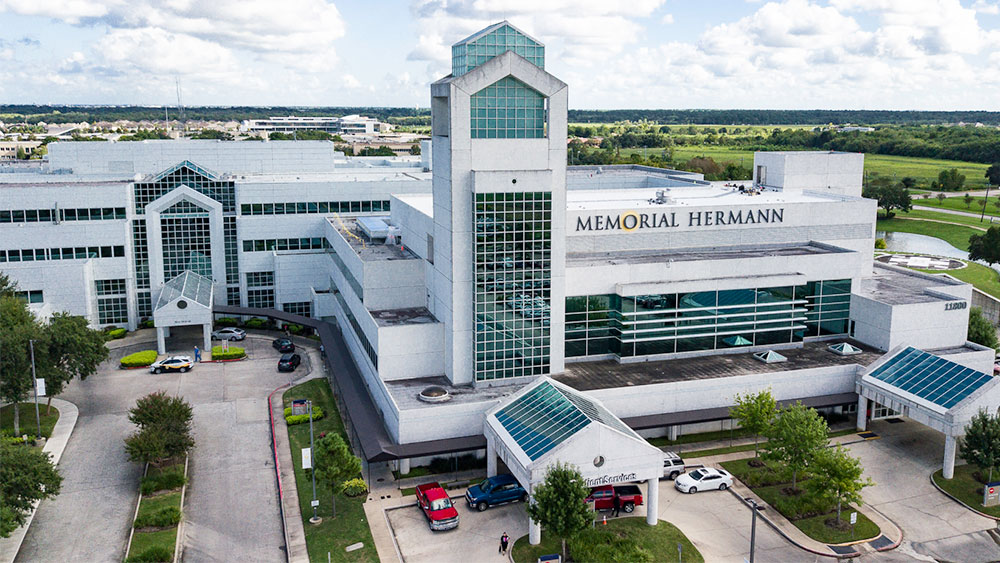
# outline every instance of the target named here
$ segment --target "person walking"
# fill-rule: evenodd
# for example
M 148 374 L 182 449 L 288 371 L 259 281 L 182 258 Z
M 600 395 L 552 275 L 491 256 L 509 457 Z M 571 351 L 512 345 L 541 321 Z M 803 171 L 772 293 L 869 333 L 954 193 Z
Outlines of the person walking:
M 500 539 L 500 545 L 498 553 L 501 555 L 506 555 L 509 543 L 509 538 L 508 533 L 504 532 Z
M 618 517 L 620 513 L 621 505 L 620 498 L 617 493 L 613 493 L 613 516 Z
M 194 358 L 195 362 L 201 362 L 201 352 L 197 345 L 194 348 Z

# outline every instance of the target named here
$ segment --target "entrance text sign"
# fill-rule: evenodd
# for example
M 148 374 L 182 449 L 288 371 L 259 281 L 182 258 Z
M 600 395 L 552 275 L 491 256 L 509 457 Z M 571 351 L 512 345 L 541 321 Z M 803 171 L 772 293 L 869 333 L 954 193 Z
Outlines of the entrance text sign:
M 301 399 L 299 400 L 293 400 L 291 408 L 292 410 L 292 415 L 305 415 L 309 414 L 307 400 L 305 399 Z
M 636 480 L 636 474 L 634 473 L 623 473 L 616 475 L 605 475 L 593 478 L 586 478 L 585 483 L 587 487 L 594 487 L 618 483 L 624 483 L 634 481 Z
M 987 484 L 984 488 L 983 507 L 997 506 L 1000 505 L 1000 482 L 992 482 Z

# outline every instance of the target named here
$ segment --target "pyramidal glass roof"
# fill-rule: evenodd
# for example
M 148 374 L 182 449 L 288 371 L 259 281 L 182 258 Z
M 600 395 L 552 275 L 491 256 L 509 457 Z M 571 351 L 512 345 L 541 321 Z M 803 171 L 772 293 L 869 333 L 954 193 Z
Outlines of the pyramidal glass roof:
M 452 76 L 457 77 L 470 71 L 491 59 L 508 51 L 512 51 L 524 58 L 539 68 L 544 68 L 544 46 L 506 21 L 492 25 L 460 41 L 452 46 Z
M 495 416 L 499 422 L 533 462 L 593 422 L 604 424 L 635 438 L 642 439 L 635 432 L 597 402 L 573 390 L 555 385 L 550 381 L 544 381 L 497 412 Z
M 152 181 L 159 181 L 170 175 L 186 169 L 190 172 L 204 177 L 210 180 L 218 180 L 218 175 L 206 169 L 187 160 L 185 160 L 167 169 L 153 177 Z
M 176 298 L 181 296 L 209 308 L 212 304 L 212 295 L 213 281 L 209 278 L 188 270 L 165 283 L 158 299 L 155 309 L 159 309 Z
M 829 350 L 837 354 L 846 356 L 849 355 L 854 355 L 862 353 L 862 350 L 846 342 L 842 342 L 828 346 Z
M 961 365 L 951 361 L 911 347 L 908 347 L 867 375 L 873 378 L 947 409 L 956 405 L 992 379 L 993 376 Z
M 752 355 L 759 360 L 769 364 L 772 363 L 779 363 L 787 361 L 786 357 L 772 350 L 766 350 L 768 351 L 759 352 Z

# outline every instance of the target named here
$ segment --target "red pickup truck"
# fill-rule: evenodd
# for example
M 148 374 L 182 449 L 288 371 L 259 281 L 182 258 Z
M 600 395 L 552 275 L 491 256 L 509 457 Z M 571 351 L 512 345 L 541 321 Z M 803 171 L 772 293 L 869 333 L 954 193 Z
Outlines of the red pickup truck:
M 435 531 L 452 529 L 457 527 L 459 522 L 458 513 L 445 490 L 436 482 L 418 485 L 415 491 L 417 503 L 429 521 L 430 529 Z
M 621 510 L 627 513 L 633 512 L 636 506 L 640 506 L 644 503 L 640 488 L 635 485 L 623 485 L 619 486 L 603 485 L 592 489 L 590 495 L 585 499 L 588 503 L 593 502 L 595 510 L 600 510 L 613 509 L 615 495 L 619 499 Z

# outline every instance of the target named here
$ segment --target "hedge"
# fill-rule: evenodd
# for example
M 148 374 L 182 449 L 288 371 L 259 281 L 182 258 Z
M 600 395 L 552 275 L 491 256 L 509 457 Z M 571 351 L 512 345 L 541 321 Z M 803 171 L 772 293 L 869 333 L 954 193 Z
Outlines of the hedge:
M 234 318 L 228 317 L 216 318 L 214 323 L 216 327 L 234 327 L 238 325 L 238 320 Z
M 148 366 L 155 362 L 157 358 L 157 351 L 153 350 L 144 350 L 123 357 L 120 361 L 120 367 L 139 367 Z
M 289 407 L 284 409 L 284 415 L 287 425 L 294 425 L 308 422 L 310 418 L 308 414 L 300 415 L 291 415 L 292 409 Z M 321 408 L 314 405 L 312 409 L 312 417 L 314 421 L 318 420 L 323 418 L 324 414 Z
M 134 522 L 133 527 L 137 529 L 149 527 L 156 527 L 160 528 L 175 525 L 179 523 L 181 518 L 181 510 L 175 506 L 167 506 L 149 514 L 144 514 L 137 517 Z
M 229 346 L 228 350 L 224 350 L 222 346 L 212 346 L 212 360 L 222 360 L 237 359 L 245 357 L 246 354 L 244 348 L 233 346 Z
M 155 326 L 154 321 L 151 319 L 144 319 L 139 323 L 139 327 L 142 328 L 154 328 Z
M 137 555 L 132 555 L 127 558 L 126 563 L 152 563 L 169 562 L 173 560 L 173 555 L 172 550 L 161 546 L 151 546 L 141 553 Z
M 141 479 L 140 489 L 143 495 L 148 495 L 157 491 L 174 489 L 183 486 L 186 482 L 183 472 L 183 464 L 176 467 L 158 474 L 146 476 Z
M 269 323 L 266 319 L 258 318 L 254 317 L 249 319 L 244 323 L 244 327 L 248 328 L 257 329 L 265 328 Z
M 115 328 L 107 331 L 107 338 L 111 340 L 116 339 L 120 339 L 125 337 L 128 331 L 124 328 Z

